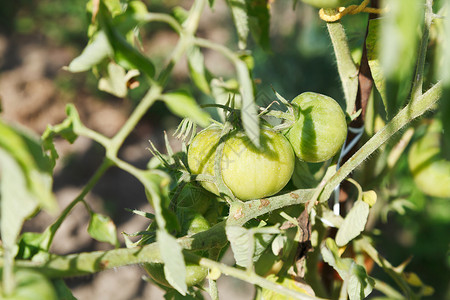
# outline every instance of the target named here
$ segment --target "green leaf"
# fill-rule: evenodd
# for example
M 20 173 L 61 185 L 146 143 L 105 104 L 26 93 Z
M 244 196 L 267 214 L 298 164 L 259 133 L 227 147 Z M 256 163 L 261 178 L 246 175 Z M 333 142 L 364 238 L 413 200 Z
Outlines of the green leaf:
M 99 90 L 107 92 L 117 97 L 122 98 L 126 96 L 128 91 L 128 87 L 127 84 L 130 79 L 139 75 L 139 70 L 131 70 L 126 73 L 124 69 L 120 66 L 113 62 L 109 62 L 107 69 L 107 73 L 104 77 L 99 80 L 98 86 Z
M 38 208 L 38 201 L 35 196 L 29 189 L 27 181 L 27 175 L 16 160 L 7 152 L 2 148 L 0 148 L 0 198 L 1 202 L 0 213 L 0 233 L 2 241 L 3 254 L 4 286 L 13 286 L 12 278 L 12 274 L 14 259 L 18 251 L 17 240 L 25 220 L 33 214 Z
M 373 279 L 368 276 L 365 269 L 361 266 L 353 262 L 350 272 L 350 276 L 348 279 L 348 283 L 347 290 L 350 300 L 356 300 L 365 299 L 372 291 L 375 283 Z
M 268 0 L 251 0 L 250 1 L 246 1 L 249 18 L 248 22 L 249 24 L 250 31 L 255 41 L 266 51 L 270 50 L 270 14 L 269 9 L 270 5 Z
M 48 152 L 47 157 L 49 158 L 52 170 L 55 165 L 56 161 L 59 157 L 53 142 L 55 136 L 59 135 L 71 143 L 72 143 L 77 139 L 78 135 L 74 131 L 74 124 L 80 124 L 79 116 L 73 104 L 69 104 L 66 108 L 66 112 L 68 116 L 63 122 L 57 125 L 52 126 L 48 125 L 41 138 L 44 151 Z
M 227 0 L 229 7 L 230 7 L 237 32 L 239 41 L 239 49 L 245 49 L 247 44 L 247 40 L 249 31 L 248 20 L 246 0 Z
M 52 191 L 52 170 L 53 166 L 50 160 L 44 153 L 40 141 L 31 133 L 21 129 L 9 126 L 0 120 L 0 149 L 2 149 L 14 159 L 20 168 L 26 183 L 26 191 L 32 195 L 39 206 L 51 212 L 55 212 L 57 208 L 57 204 Z
M 164 272 L 167 280 L 173 288 L 174 287 L 181 295 L 186 295 L 187 291 L 186 278 L 186 268 L 184 258 L 182 252 L 182 247 L 178 244 L 176 239 L 164 230 L 158 230 L 157 235 L 157 239 L 162 259 L 164 263 Z
M 53 284 L 55 288 L 57 295 L 57 299 L 62 300 L 77 300 L 73 295 L 70 289 L 68 288 L 63 279 L 57 279 L 53 281 Z
M 369 204 L 361 200 L 357 200 L 354 204 L 345 218 L 343 223 L 339 229 L 336 236 L 336 244 L 341 247 L 345 245 L 350 241 L 356 237 L 363 231 L 366 224 L 369 213 Z
M 235 103 L 237 108 L 241 106 L 242 100 L 241 96 L 239 93 L 239 83 L 235 79 L 231 79 L 226 81 L 222 81 L 221 79 L 213 78 L 211 81 L 211 88 L 212 96 L 216 104 L 226 105 L 226 104 L 229 99 L 234 97 Z M 225 114 L 222 109 L 218 109 L 219 116 L 223 122 L 225 118 Z
M 324 261 L 335 269 L 343 280 L 347 282 L 347 292 L 351 300 L 363 299 L 369 295 L 373 289 L 375 283 L 373 279 L 368 276 L 364 268 L 356 263 L 352 258 L 341 258 L 339 255 L 339 250 L 335 242 L 330 238 L 326 238 L 326 246 L 322 246 L 321 253 Z
M 148 77 L 153 77 L 155 73 L 155 69 L 153 63 L 145 56 L 134 47 L 128 43 L 125 37 L 114 25 L 108 10 L 101 1 L 99 12 L 99 21 L 113 50 L 113 54 L 116 62 L 127 70 L 135 69 L 142 70 Z
M 235 62 L 242 99 L 241 117 L 244 129 L 247 136 L 254 145 L 258 147 L 260 146 L 260 136 L 259 119 L 257 113 L 257 108 L 255 103 L 253 85 L 249 70 L 246 64 L 241 59 Z
M 85 48 L 80 55 L 73 60 L 66 69 L 71 72 L 82 72 L 90 70 L 93 67 L 101 63 L 105 59 L 113 55 L 113 50 L 104 31 L 99 31 L 92 39 L 91 41 Z
M 210 116 L 206 111 L 202 110 L 191 95 L 184 91 L 175 91 L 177 92 L 168 93 L 164 94 L 162 99 L 166 104 L 169 110 L 173 113 L 177 115 L 182 118 L 190 118 L 198 124 L 203 127 L 207 127 L 210 122 Z
M 245 228 L 238 226 L 226 226 L 226 234 L 231 246 L 234 256 L 237 265 L 242 267 L 251 268 L 253 259 L 252 259 L 254 251 L 254 241 L 253 234 Z
M 91 213 L 90 221 L 88 227 L 88 232 L 90 236 L 98 241 L 102 242 L 106 242 L 111 244 L 117 247 L 120 245 L 119 244 L 117 236 L 116 227 L 112 220 L 107 216 L 96 213 Z
M 380 44 L 379 40 L 380 34 L 380 19 L 370 19 L 369 22 L 368 34 L 366 40 L 366 45 L 368 62 L 375 85 L 375 86 L 380 94 L 386 111 L 390 111 L 390 107 L 389 109 L 386 95 L 386 85 L 385 76 L 382 69 L 380 61 Z
M 416 61 L 420 29 L 423 18 L 423 13 L 424 5 L 422 0 L 399 0 L 397 1 L 388 1 L 389 5 L 389 10 L 381 20 L 381 40 L 380 42 L 383 46 L 380 50 L 382 68 L 386 78 L 386 94 L 388 103 L 388 119 L 392 118 L 400 107 L 402 107 L 409 94 L 414 72 Z
M 210 94 L 211 92 L 209 84 L 205 74 L 205 69 L 204 58 L 202 53 L 198 47 L 192 46 L 187 52 L 188 64 L 191 77 L 194 83 L 200 90 L 206 94 Z

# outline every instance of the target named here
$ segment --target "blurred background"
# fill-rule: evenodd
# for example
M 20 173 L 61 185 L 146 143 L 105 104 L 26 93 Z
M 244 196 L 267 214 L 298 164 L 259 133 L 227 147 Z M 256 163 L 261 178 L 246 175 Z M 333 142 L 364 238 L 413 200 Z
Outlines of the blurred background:
M 85 125 L 107 136 L 113 136 L 126 120 L 130 112 L 145 92 L 145 86 L 141 86 L 130 92 L 125 99 L 116 98 L 97 89 L 97 78 L 91 72 L 74 74 L 63 70 L 82 50 L 87 42 L 86 32 L 89 23 L 85 11 L 86 0 L 17 0 L 0 2 L 0 94 L 3 119 L 27 127 L 38 135 L 42 134 L 48 124 L 57 124 L 64 119 L 66 102 L 75 104 Z M 327 94 L 342 103 L 343 99 L 332 47 L 324 23 L 318 19 L 316 10 L 299 2 L 278 0 L 271 3 L 271 50 L 266 52 L 250 40 L 249 45 L 254 57 L 254 74 L 257 84 L 257 101 L 266 105 L 274 100 L 272 87 L 288 100 L 305 91 L 311 91 Z M 388 207 L 375 209 L 379 213 L 371 224 L 377 249 L 395 266 L 412 257 L 407 270 L 419 274 L 424 282 L 435 288 L 435 294 L 429 299 L 443 299 L 450 294 L 450 211 L 447 199 L 436 199 L 424 196 L 412 184 L 405 159 L 401 158 L 397 177 L 408 195 L 401 205 L 386 199 L 379 201 Z M 117 169 L 110 169 L 87 198 L 95 210 L 112 216 L 119 232 L 132 233 L 144 229 L 148 224 L 146 219 L 127 212 L 124 208 L 134 208 L 146 211 L 152 210 L 145 197 L 143 187 L 131 176 Z M 66 280 L 77 299 L 163 299 L 163 293 L 158 288 L 143 281 L 140 277 L 145 274 L 138 265 L 89 276 Z M 56 143 L 61 158 L 55 172 L 54 191 L 62 208 L 72 201 L 101 162 L 104 152 L 102 147 L 84 138 L 80 138 L 72 145 L 62 140 Z M 163 104 L 155 104 L 129 138 L 121 151 L 120 157 L 143 169 L 152 155 L 146 149 L 149 138 L 163 151 L 163 132 L 173 133 L 180 120 L 169 113 Z M 86 232 L 89 216 L 82 205 L 71 213 L 58 232 L 52 250 L 58 254 L 105 249 L 111 246 L 93 241 Z M 217 0 L 213 9 L 207 8 L 201 20 L 199 35 L 237 49 L 237 39 L 229 10 L 223 0 Z M 166 64 L 165 58 L 177 42 L 178 36 L 164 25 L 153 25 L 142 29 L 145 50 L 157 67 Z M 253 288 L 245 283 L 222 276 L 219 282 L 219 291 L 227 291 L 222 299 L 253 299 Z M 168 88 L 182 87 L 191 90 L 200 103 L 209 101 L 190 83 L 186 62 L 182 61 L 176 67 Z M 205 51 L 204 55 L 209 69 L 225 78 L 233 76 L 233 67 L 217 53 Z M 175 6 L 190 7 L 193 1 L 155 1 L 145 0 L 150 12 L 170 12 Z M 344 22 L 352 22 L 355 32 L 347 31 L 351 45 L 360 45 L 364 37 L 365 18 L 349 17 Z M 26 231 L 41 231 L 52 222 L 54 217 L 41 213 L 24 227 Z M 375 268 L 372 272 L 384 280 L 390 282 L 380 269 Z M 356 46 L 354 55 L 360 55 Z M 227 262 L 232 263 L 232 258 L 226 257 Z

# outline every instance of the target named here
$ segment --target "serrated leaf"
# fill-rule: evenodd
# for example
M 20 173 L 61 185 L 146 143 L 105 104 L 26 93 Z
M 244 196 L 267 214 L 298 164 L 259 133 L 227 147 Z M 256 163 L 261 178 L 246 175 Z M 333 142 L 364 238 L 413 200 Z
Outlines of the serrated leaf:
M 206 94 L 210 94 L 211 92 L 210 88 L 209 83 L 206 77 L 204 59 L 203 55 L 198 47 L 192 46 L 186 53 L 188 60 L 188 65 L 191 76 L 194 83 L 200 90 Z
M 238 44 L 240 49 L 245 49 L 247 44 L 247 40 L 249 31 L 248 20 L 246 0 L 227 0 L 228 4 L 231 10 L 235 26 L 237 31 L 239 42 Z
M 91 42 L 87 45 L 80 55 L 73 60 L 66 69 L 67 70 L 74 73 L 87 71 L 100 63 L 109 56 L 113 56 L 113 49 L 110 44 L 104 31 L 99 31 L 94 37 Z
M 170 111 L 175 114 L 182 118 L 190 118 L 198 124 L 203 127 L 207 127 L 210 122 L 210 118 L 209 114 L 205 111 L 201 109 L 192 96 L 186 92 L 182 91 L 175 92 L 169 93 L 164 94 L 163 99 L 167 106 Z
M 253 85 L 251 78 L 250 73 L 247 66 L 243 61 L 240 60 L 236 62 L 236 68 L 239 82 L 240 86 L 240 93 L 242 97 L 241 119 L 243 124 L 244 130 L 247 136 L 254 145 L 258 147 L 260 146 L 260 136 L 259 119 L 257 113 L 257 108 L 255 102 L 254 96 Z
M 369 204 L 359 199 L 350 210 L 343 222 L 337 233 L 336 238 L 336 243 L 339 247 L 346 245 L 350 241 L 356 237 L 363 231 L 366 224 L 369 213 Z
M 90 236 L 98 241 L 102 242 L 106 242 L 111 244 L 115 246 L 119 246 L 116 229 L 116 227 L 112 220 L 107 216 L 96 213 L 92 213 L 88 227 L 88 232 Z
M 158 230 L 157 235 L 157 239 L 161 256 L 164 263 L 164 272 L 167 280 L 173 288 L 174 287 L 181 295 L 186 295 L 187 291 L 186 278 L 186 268 L 184 258 L 182 254 L 182 248 L 177 242 L 175 238 L 169 234 L 164 230 Z
M 254 251 L 254 242 L 253 235 L 249 233 L 247 229 L 239 226 L 226 226 L 226 234 L 231 246 L 234 256 L 237 265 L 248 268 L 252 265 L 252 259 Z

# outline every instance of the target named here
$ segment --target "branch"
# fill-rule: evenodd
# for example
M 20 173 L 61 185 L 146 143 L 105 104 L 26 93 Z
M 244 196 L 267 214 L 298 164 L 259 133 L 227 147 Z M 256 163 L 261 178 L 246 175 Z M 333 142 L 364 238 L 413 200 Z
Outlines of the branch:
M 366 159 L 391 137 L 411 121 L 421 115 L 432 107 L 439 99 L 442 93 L 442 82 L 440 81 L 431 88 L 416 101 L 410 103 L 404 108 L 386 125 L 379 131 L 356 152 L 329 180 L 319 198 L 320 203 L 327 201 L 335 187 L 342 181 L 356 168 Z

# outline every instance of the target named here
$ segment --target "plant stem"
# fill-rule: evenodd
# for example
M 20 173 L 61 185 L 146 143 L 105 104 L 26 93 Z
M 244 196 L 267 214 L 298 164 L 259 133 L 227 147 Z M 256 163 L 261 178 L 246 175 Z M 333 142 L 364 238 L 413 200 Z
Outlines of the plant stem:
M 352 58 L 343 26 L 340 22 L 331 23 L 327 22 L 327 27 L 333 46 L 336 58 L 339 75 L 340 79 L 341 79 L 346 101 L 346 111 L 348 114 L 352 114 L 355 107 L 355 103 L 358 87 L 358 69 Z
M 49 236 L 42 242 L 45 244 L 41 245 L 44 250 L 48 251 L 51 245 L 56 232 L 59 228 L 64 220 L 75 205 L 84 199 L 84 198 L 111 165 L 111 161 L 105 158 L 100 166 L 80 193 L 62 212 L 56 221 L 52 225 L 48 227 L 44 233 L 44 236 L 47 235 Z
M 126 138 L 132 131 L 136 126 L 140 120 L 150 107 L 158 98 L 161 95 L 162 89 L 158 84 L 154 84 L 143 98 L 125 123 L 111 140 L 111 145 L 106 150 L 106 156 L 111 159 L 117 156 L 119 150 Z
M 411 102 L 404 108 L 385 126 L 379 131 L 356 152 L 329 180 L 325 186 L 323 191 L 319 198 L 320 203 L 327 201 L 335 187 L 342 181 L 357 167 L 391 137 L 412 120 L 421 115 L 440 99 L 442 91 L 442 82 L 438 82 L 424 94 L 416 102 Z
M 223 274 L 237 278 L 252 284 L 255 284 L 263 288 L 271 290 L 275 292 L 295 299 L 306 300 L 322 300 L 322 298 L 314 297 L 304 293 L 301 293 L 270 281 L 258 275 L 252 271 L 245 271 L 237 268 L 231 267 L 222 263 L 218 262 L 205 258 L 201 258 L 191 253 L 185 253 L 185 257 L 189 260 L 199 264 L 201 266 L 206 267 L 210 269 L 216 269 L 220 270 Z

